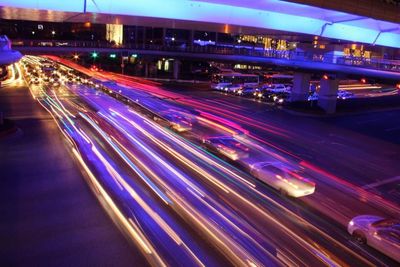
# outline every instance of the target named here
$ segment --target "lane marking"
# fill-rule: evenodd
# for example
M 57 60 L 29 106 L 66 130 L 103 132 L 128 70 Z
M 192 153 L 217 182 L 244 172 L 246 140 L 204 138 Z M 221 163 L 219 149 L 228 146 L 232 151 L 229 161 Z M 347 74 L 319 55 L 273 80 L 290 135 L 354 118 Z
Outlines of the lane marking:
M 396 176 L 396 177 L 389 178 L 381 181 L 369 184 L 362 187 L 364 189 L 368 189 L 376 187 L 393 182 L 398 181 L 400 181 L 400 176 Z
M 400 126 L 395 126 L 397 127 L 389 128 L 385 129 L 386 132 L 398 130 L 400 130 Z

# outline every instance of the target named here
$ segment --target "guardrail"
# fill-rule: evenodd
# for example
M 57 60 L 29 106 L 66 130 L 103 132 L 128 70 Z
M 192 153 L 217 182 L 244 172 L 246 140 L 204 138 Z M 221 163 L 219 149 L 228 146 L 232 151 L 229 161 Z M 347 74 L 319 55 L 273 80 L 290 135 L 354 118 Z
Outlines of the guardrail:
M 237 55 L 257 57 L 264 57 L 290 60 L 318 62 L 374 69 L 393 72 L 400 72 L 400 61 L 370 59 L 355 57 L 336 56 L 320 53 L 302 52 L 294 50 L 284 50 L 266 49 L 259 47 L 246 47 L 239 45 L 232 45 L 220 44 L 203 46 L 195 45 L 191 46 L 181 45 L 159 45 L 137 44 L 132 44 L 116 45 L 108 42 L 98 41 L 44 40 L 13 40 L 13 46 L 36 47 L 58 47 L 81 48 L 103 48 L 116 49 L 149 50 L 190 53 L 218 54 L 221 55 Z

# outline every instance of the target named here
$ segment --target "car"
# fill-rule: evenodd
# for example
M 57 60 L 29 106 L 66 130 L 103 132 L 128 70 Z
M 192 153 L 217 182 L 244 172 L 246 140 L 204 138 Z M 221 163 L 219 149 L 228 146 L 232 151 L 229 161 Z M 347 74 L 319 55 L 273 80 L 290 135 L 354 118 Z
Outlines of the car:
M 274 93 L 279 93 L 290 92 L 290 87 L 286 86 L 283 84 L 272 84 L 272 85 L 265 88 L 266 91 Z
M 314 91 L 315 92 L 310 93 L 308 97 L 308 101 L 317 101 L 318 99 L 318 93 Z
M 243 88 L 243 86 L 239 84 L 232 84 L 225 86 L 223 89 L 224 92 L 230 93 L 234 93 L 234 94 L 239 90 Z
M 168 111 L 170 110 L 163 112 L 160 113 L 161 118 L 165 119 L 169 123 L 169 127 L 178 132 L 183 132 L 190 131 L 192 128 L 192 124 L 193 122 L 191 118 L 185 114 L 181 112 L 177 111 Z
M 265 88 L 266 87 L 259 87 L 258 89 L 257 87 L 253 93 L 253 97 L 257 99 L 261 99 L 265 98 L 266 93 Z
M 288 164 L 277 161 L 267 161 L 265 162 L 259 162 L 254 164 L 250 166 L 250 172 L 253 176 L 279 191 L 284 195 L 297 198 L 313 194 L 315 191 L 315 183 L 311 181 L 304 177 L 300 169 L 297 169 L 292 166 Z
M 278 104 L 282 104 L 287 101 L 290 97 L 290 93 L 286 92 L 281 92 L 283 93 L 274 93 L 269 95 L 270 100 Z
M 33 84 L 39 84 L 41 80 L 42 79 L 36 76 L 35 76 L 31 78 L 30 83 Z
M 349 234 L 353 237 L 356 242 L 360 244 L 366 244 L 372 247 L 386 255 L 392 258 L 398 262 L 400 262 L 400 219 L 389 219 L 378 216 L 372 215 L 361 215 L 355 217 L 349 222 L 348 226 L 348 230 Z
M 345 100 L 345 99 L 354 98 L 354 93 L 343 90 L 338 90 L 338 93 L 337 98 Z
M 224 156 L 234 161 L 241 159 L 247 158 L 249 155 L 249 148 L 235 139 L 231 136 L 223 136 L 219 137 L 211 137 L 203 140 L 203 144 L 211 151 L 219 153 Z
M 236 91 L 236 94 L 240 96 L 246 96 L 253 95 L 258 89 L 257 87 L 251 86 L 245 86 L 240 89 Z

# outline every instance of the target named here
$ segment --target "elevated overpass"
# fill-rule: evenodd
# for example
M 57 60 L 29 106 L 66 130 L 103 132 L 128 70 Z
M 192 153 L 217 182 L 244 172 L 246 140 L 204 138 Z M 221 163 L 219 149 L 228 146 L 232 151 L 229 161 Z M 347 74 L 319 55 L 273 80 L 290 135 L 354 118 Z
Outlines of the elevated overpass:
M 44 54 L 51 53 L 60 54 L 64 53 L 70 55 L 77 53 L 90 53 L 94 51 L 101 53 L 119 53 L 125 56 L 136 54 L 153 57 L 170 57 L 174 58 L 176 63 L 180 59 L 196 59 L 217 61 L 253 63 L 263 65 L 274 65 L 283 66 L 294 70 L 294 84 L 292 92 L 292 101 L 306 101 L 309 93 L 309 85 L 311 77 L 310 71 L 324 72 L 330 75 L 322 75 L 328 78 L 322 78 L 320 82 L 321 87 L 319 93 L 318 105 L 324 109 L 327 113 L 333 113 L 336 109 L 337 94 L 340 74 L 363 77 L 370 77 L 396 81 L 400 81 L 400 66 L 398 62 L 382 61 L 360 61 L 359 59 L 333 56 L 317 57 L 311 54 L 303 53 L 297 53 L 293 51 L 285 51 L 288 53 L 279 53 L 279 51 L 265 50 L 228 48 L 224 47 L 201 47 L 191 46 L 187 47 L 165 46 L 143 45 L 137 46 L 133 45 L 129 45 L 125 47 L 113 47 L 108 43 L 103 44 L 98 42 L 78 42 L 74 41 L 56 42 L 46 41 L 42 42 L 30 41 L 16 41 L 21 46 L 17 46 L 20 51 L 30 53 Z M 174 64 L 174 76 L 179 66 L 179 64 Z M 51 46 L 38 46 L 39 43 L 51 44 Z M 57 43 L 63 45 L 57 47 Z
M 400 26 L 396 17 L 386 22 L 382 16 L 366 12 L 347 12 L 334 10 L 328 5 L 313 6 L 285 1 L 273 0 L 256 1 L 252 0 L 129 0 L 110 1 L 106 0 L 75 0 L 63 1 L 41 0 L 0 0 L 0 16 L 5 19 L 60 22 L 89 22 L 101 24 L 116 24 L 135 25 L 179 29 L 191 28 L 189 29 L 238 34 L 266 34 L 272 32 L 303 34 L 353 43 L 359 43 L 396 48 L 400 48 Z M 100 52 L 134 53 L 143 55 L 172 57 L 177 59 L 186 58 L 221 61 L 240 62 L 285 66 L 295 70 L 293 94 L 294 100 L 304 100 L 308 93 L 309 71 L 328 72 L 330 78 L 321 80 L 321 89 L 318 104 L 330 113 L 335 110 L 338 81 L 336 74 L 355 75 L 400 81 L 399 64 L 395 62 L 343 57 L 325 54 L 321 56 L 293 51 L 281 53 L 273 50 L 257 49 L 241 49 L 231 45 L 231 47 L 198 47 L 190 45 L 186 47 L 162 46 L 139 46 L 128 44 L 122 47 L 113 47 L 97 43 L 73 44 L 68 41 L 66 45 L 45 47 L 23 42 L 18 48 L 22 51 L 41 53 L 54 53 L 91 52 L 95 49 Z M 179 64 L 174 64 L 174 72 L 179 68 Z M 333 1 L 338 5 L 340 1 Z
M 143 56 L 166 57 L 177 59 L 192 59 L 212 61 L 242 63 L 250 63 L 262 65 L 272 65 L 286 67 L 297 71 L 301 71 L 305 72 L 314 71 L 325 73 L 350 75 L 366 78 L 377 78 L 396 81 L 400 81 L 400 62 L 385 60 L 368 60 L 357 58 L 329 55 L 324 55 L 292 51 L 285 51 L 258 49 L 250 49 L 222 46 L 188 46 L 184 47 L 178 46 L 141 45 L 129 44 L 116 47 L 106 42 L 77 41 L 25 40 L 14 40 L 14 46 L 23 53 L 32 54 L 64 54 L 72 56 L 75 53 L 90 53 L 94 51 L 101 53 L 118 53 L 126 56 L 134 54 L 138 54 Z
M 149 25 L 178 28 L 183 24 L 192 28 L 210 28 L 228 33 L 256 32 L 261 33 L 266 30 L 273 30 L 306 34 L 354 42 L 400 48 L 400 27 L 398 22 L 390 22 L 365 16 L 359 15 L 296 3 L 273 0 L 254 1 L 250 0 L 139 0 L 132 1 L 128 0 L 111 1 L 107 0 L 76 0 L 62 1 L 40 0 L 0 0 L 0 14 L 3 19 L 14 19 L 68 22 L 114 23 L 118 24 Z

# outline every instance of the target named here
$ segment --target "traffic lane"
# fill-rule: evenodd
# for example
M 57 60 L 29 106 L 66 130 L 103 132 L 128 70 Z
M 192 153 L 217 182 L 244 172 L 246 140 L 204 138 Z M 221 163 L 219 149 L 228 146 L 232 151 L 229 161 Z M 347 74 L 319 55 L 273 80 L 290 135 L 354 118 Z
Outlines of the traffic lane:
M 284 244 L 282 249 L 281 249 L 283 241 L 282 238 L 282 230 L 280 233 L 280 242 L 279 247 L 282 252 L 281 252 L 282 254 L 284 249 L 285 250 L 289 248 L 293 243 L 294 242 L 290 240 Z M 299 253 L 305 257 L 306 257 L 304 251 L 299 251 L 297 247 L 297 253 L 295 254 L 299 255 Z M 218 200 L 218 197 L 214 204 L 218 202 L 221 202 L 221 196 L 220 196 Z M 245 227 L 241 227 L 242 231 L 245 231 L 249 233 L 249 232 Z M 215 194 L 219 195 L 217 194 L 221 195 L 221 192 L 218 189 L 215 193 Z M 191 177 L 196 177 L 195 175 L 199 176 L 200 175 L 195 173 L 191 175 L 193 176 Z M 264 230 L 266 225 L 264 222 L 263 227 Z M 210 197 L 210 193 L 205 194 L 209 197 Z M 135 155 L 137 155 L 139 151 L 137 151 L 136 150 Z M 295 249 L 291 248 L 291 251 L 296 251 Z M 177 165 L 181 162 L 176 162 L 175 166 L 176 165 Z M 270 226 L 268 227 L 271 229 L 274 227 Z M 237 205 L 236 207 L 235 205 L 235 209 L 238 209 Z M 197 177 L 197 179 L 198 181 L 200 177 Z M 226 204 L 228 203 L 225 203 L 225 207 L 227 207 Z M 130 133 L 133 131 L 129 131 Z
M 120 103 L 119 103 L 113 99 L 105 95 L 102 95 L 109 101 L 106 101 L 102 103 L 102 99 L 100 96 L 94 95 L 95 96 L 91 96 L 91 102 L 96 102 L 96 103 L 99 108 L 102 107 L 107 106 L 109 105 L 114 106 L 115 109 L 118 109 L 118 107 L 115 107 L 115 103 L 116 105 L 117 103 L 124 108 L 126 108 L 126 106 Z M 136 151 L 135 156 L 136 159 L 140 151 Z M 89 96 L 87 95 L 83 96 L 86 98 Z M 153 172 L 155 167 L 153 165 Z M 104 110 L 101 111 L 104 112 Z M 97 121 L 99 121 L 98 119 Z M 254 251 L 254 248 L 253 249 Z
M 232 201 L 229 202 L 232 203 Z M 342 254 L 341 252 L 340 254 Z M 131 131 L 130 130 L 130 132 L 131 132 Z
M 260 129 L 260 127 L 254 127 L 253 123 L 248 123 L 244 122 L 244 126 L 253 133 L 270 143 L 276 144 L 283 151 L 295 156 L 299 155 L 307 160 L 311 160 L 319 166 L 323 166 L 324 168 L 348 179 L 354 183 L 361 186 L 386 177 L 392 177 L 400 172 L 398 161 L 393 156 L 399 153 L 398 147 L 378 140 L 369 138 L 363 135 L 308 118 L 288 115 L 281 112 L 270 112 L 263 110 L 264 104 L 254 105 L 253 112 L 245 111 L 249 108 L 248 101 L 244 101 L 245 110 L 240 114 L 254 119 L 261 123 L 265 123 L 273 127 L 287 130 L 286 135 L 276 134 L 269 129 Z M 228 95 L 228 99 L 222 100 L 237 103 L 243 100 Z M 235 117 L 228 113 L 229 118 L 235 121 Z M 227 106 L 226 109 L 234 114 L 235 110 L 230 110 Z M 213 107 L 207 107 L 212 111 L 216 112 Z M 330 157 L 330 155 L 340 155 L 340 157 Z M 218 115 L 224 116 L 223 112 L 218 112 Z
M 64 266 L 69 264 L 74 265 L 84 262 L 94 265 L 107 264 L 117 264 L 121 266 L 129 266 L 135 264 L 146 266 L 146 261 L 127 241 L 100 207 L 92 194 L 88 189 L 78 167 L 73 162 L 63 138 L 60 138 L 59 130 L 49 114 L 33 99 L 26 85 L 11 85 L 0 90 L 0 107 L 16 124 L 23 132 L 22 136 L 0 141 L 0 165 L 2 170 L 1 175 L 1 200 L 2 219 L 4 223 L 1 228 L 2 244 L 2 259 L 4 264 L 17 265 L 43 265 L 47 264 Z
M 82 130 L 79 128 L 79 124 L 77 124 L 75 119 L 75 123 L 70 119 L 66 118 L 66 120 L 65 121 L 62 117 L 63 114 L 67 118 L 69 113 L 66 110 L 62 111 L 63 106 L 60 100 L 57 96 L 56 98 L 52 100 L 48 98 L 47 96 L 44 104 L 47 104 L 55 107 L 62 113 L 58 112 L 57 113 L 57 117 L 61 118 L 63 123 L 70 134 L 76 137 L 78 132 L 79 136 L 80 135 Z M 184 260 L 182 259 L 183 255 L 185 255 L 184 251 L 177 252 L 180 250 L 174 249 L 171 251 L 176 253 L 170 253 L 168 252 L 173 246 L 174 243 L 169 243 L 169 246 L 165 239 L 162 240 L 162 243 L 159 239 L 161 238 L 160 232 L 153 229 L 153 230 L 148 232 L 153 233 L 153 239 L 154 237 L 154 233 L 159 233 L 157 234 L 155 239 L 160 241 L 159 242 L 158 244 L 162 244 L 164 247 L 164 249 L 167 245 L 167 252 L 163 251 L 166 258 L 174 258 L 172 259 L 174 260 L 169 259 L 170 263 L 175 262 L 175 263 L 182 262 L 188 262 L 188 259 Z M 110 161 L 104 159 L 106 157 L 103 155 L 100 157 L 104 160 L 101 162 L 105 162 L 107 169 L 108 172 L 111 167 L 113 171 L 112 174 L 116 175 L 119 177 L 121 177 L 115 169 L 110 166 Z M 205 262 L 213 265 L 216 263 L 213 263 L 211 258 L 208 255 L 213 253 L 207 253 L 207 257 L 205 257 L 206 253 L 199 253 L 201 254 L 207 259 Z M 89 156 L 90 159 L 91 152 L 96 151 L 98 151 L 96 147 L 92 147 L 92 151 L 90 149 L 85 151 L 84 156 L 90 155 Z M 188 253 L 189 259 L 196 254 L 192 253 L 189 249 L 189 251 L 185 251 Z M 89 138 L 87 134 L 85 134 L 82 137 L 86 142 Z M 183 250 L 188 249 L 188 248 L 183 242 Z M 149 223 L 150 223 L 149 220 L 142 220 L 142 222 Z M 54 107 L 50 109 L 55 112 L 55 111 Z M 208 249 L 210 247 L 207 245 L 204 246 Z M 65 122 L 70 122 L 69 126 L 69 128 L 67 123 Z M 195 262 L 197 262 L 197 258 L 195 258 Z M 70 129 L 75 129 L 75 131 L 74 131 Z M 170 234 L 170 231 L 166 232 Z M 55 93 L 54 89 L 52 92 Z M 61 101 L 63 101 L 62 97 Z M 123 205 L 123 207 L 127 207 L 125 206 Z M 221 260 L 217 261 L 220 262 Z M 93 134 L 90 135 L 93 136 Z M 146 252 L 145 255 L 147 254 Z M 217 259 L 219 258 L 218 256 Z
M 375 183 L 369 184 L 363 187 L 366 190 L 388 199 L 395 203 L 400 203 L 400 176 L 395 176 L 397 177 L 388 178 L 384 180 L 379 181 Z
M 147 215 L 140 211 L 141 207 L 131 201 L 129 196 L 121 198 L 119 195 L 121 194 L 120 188 L 117 187 L 112 190 L 108 190 L 108 192 L 118 196 L 114 197 L 119 199 L 119 206 L 129 214 L 139 225 L 144 234 L 150 238 L 158 253 L 162 254 L 166 262 L 173 265 L 191 262 L 193 256 L 200 259 L 203 264 L 214 266 L 222 264 L 229 266 L 231 264 L 225 260 L 223 255 L 210 248 L 212 244 L 199 235 L 196 231 L 176 214 L 172 208 L 159 199 L 157 195 L 151 193 L 147 185 L 140 179 L 132 171 L 119 156 L 114 153 L 112 148 L 104 141 L 102 137 L 96 137 L 97 143 L 101 146 L 107 162 L 112 165 L 117 173 L 125 179 L 138 195 L 142 197 L 149 209 L 154 211 Z M 159 229 L 155 226 L 162 219 L 169 229 L 168 234 L 175 233 L 174 239 L 182 240 L 180 246 L 174 247 L 178 244 L 171 243 L 170 237 L 165 232 L 165 226 Z M 99 133 L 93 132 L 91 125 L 85 125 L 82 129 L 91 137 L 95 136 Z M 157 221 L 153 222 L 152 214 L 156 215 Z M 198 264 L 197 259 L 191 264 Z M 114 188 L 117 185 L 113 183 Z
M 349 177 L 353 178 L 351 180 L 359 178 L 362 173 L 366 172 L 367 174 L 360 177 L 364 177 L 371 173 L 371 168 L 381 175 L 389 168 L 392 172 L 386 173 L 387 176 L 398 172 L 393 168 L 392 164 L 388 164 L 386 159 L 378 161 L 382 165 L 385 167 L 380 166 L 376 163 L 370 163 L 371 158 L 380 158 L 383 156 L 378 153 L 367 153 L 351 146 L 337 145 L 337 143 L 346 141 L 347 139 L 338 134 L 330 134 L 330 137 L 336 138 L 334 146 L 327 152 L 322 153 L 318 142 L 318 148 L 310 144 L 309 139 L 304 130 L 296 139 L 294 146 L 299 146 L 302 144 L 306 144 L 296 154 L 303 154 L 310 153 L 310 147 L 313 148 L 311 152 L 322 155 L 317 158 L 322 158 L 331 165 L 335 167 L 334 175 L 319 178 L 321 183 L 332 182 L 326 186 L 340 186 L 344 185 L 353 187 L 353 192 L 357 193 L 358 188 L 346 183 L 342 183 L 341 180 L 345 181 Z M 292 144 L 288 145 L 292 139 L 290 137 L 289 142 L 277 141 L 271 141 L 270 132 L 266 132 L 255 129 L 251 129 L 251 132 L 256 132 L 257 136 L 264 137 L 259 141 L 267 140 L 270 142 L 278 143 L 275 148 L 280 145 L 285 148 L 281 154 L 285 157 L 286 151 L 293 151 Z M 357 136 L 353 138 L 356 146 L 362 144 L 367 141 L 362 137 Z M 264 119 L 268 116 L 260 116 L 260 120 Z M 358 156 L 363 152 L 363 157 Z M 310 139 L 316 139 L 313 135 Z M 313 165 L 317 165 L 312 159 Z M 277 153 L 282 152 L 281 148 Z M 378 148 L 374 148 L 375 152 Z M 295 154 L 293 158 L 297 158 Z M 393 162 L 393 158 L 389 160 Z M 300 163 L 305 161 L 299 161 Z
M 162 178 L 163 181 L 167 182 L 172 179 L 176 179 L 177 178 L 172 178 L 178 174 L 175 173 L 171 174 L 167 173 L 167 175 L 165 175 L 165 171 L 166 170 L 161 167 L 159 167 L 160 163 L 152 161 L 152 157 L 156 157 L 154 156 L 156 155 L 152 154 L 146 158 L 146 155 L 143 154 L 143 145 L 142 148 L 138 149 L 139 150 L 134 150 L 135 147 L 131 147 L 130 150 L 132 155 L 134 155 L 135 156 L 131 159 L 134 160 L 141 159 L 139 160 L 145 162 L 149 163 L 149 167 L 151 164 L 151 169 L 153 173 Z M 183 191 L 181 190 L 187 188 L 187 185 L 184 185 L 184 186 L 174 190 L 170 185 L 170 188 L 169 186 L 167 191 L 170 192 L 175 192 L 176 190 L 180 190 L 178 194 L 185 195 L 185 190 Z M 101 103 L 101 99 L 96 99 L 96 103 L 97 102 L 99 106 L 105 106 L 110 105 L 110 103 L 106 101 L 105 103 Z M 231 227 L 219 219 L 218 220 L 218 224 L 223 224 L 220 226 L 226 225 L 222 228 L 226 229 L 225 230 Z M 240 237 L 240 232 L 236 232 L 238 233 L 232 233 L 229 235 L 233 235 L 237 236 L 236 240 L 242 239 L 247 237 Z M 188 202 L 192 202 L 196 199 L 193 200 L 193 196 L 189 195 L 186 194 L 187 195 L 186 200 Z M 133 135 L 136 135 L 135 131 L 131 129 L 129 129 L 129 133 L 130 133 L 129 137 L 133 139 Z M 249 252 L 252 251 L 250 250 L 257 251 L 258 250 L 257 246 L 251 246 Z M 212 215 L 209 212 L 207 213 L 211 215 L 205 216 L 207 217 L 212 216 L 211 219 L 212 218 L 214 217 L 214 220 L 218 218 L 218 216 Z M 267 262 L 267 259 L 265 258 L 268 254 L 264 255 L 266 256 L 262 256 L 262 258 L 261 262 Z M 198 208 L 201 206 L 201 202 L 191 206 L 193 206 Z M 177 182 L 172 180 L 171 184 L 176 187 Z M 112 134 L 113 138 L 117 138 L 118 136 L 115 132 Z M 134 121 L 138 122 L 144 119 L 138 119 Z M 239 221 L 234 224 L 239 226 L 240 222 Z M 138 140 L 136 146 L 141 144 Z M 246 226 L 242 226 L 243 232 Z M 138 139 L 142 140 L 144 138 L 138 137 Z M 114 110 L 119 108 L 114 106 Z M 117 111 L 112 111 L 112 113 L 117 113 Z M 124 142 L 119 137 L 120 142 Z M 197 191 L 202 190 L 198 189 L 194 189 Z M 167 159 L 163 159 L 164 163 Z M 241 242 L 249 242 L 245 240 Z M 202 212 L 205 212 L 204 207 Z M 107 128 L 104 125 L 103 126 L 103 128 Z M 108 95 L 104 97 L 108 98 Z M 103 109 L 102 112 L 106 112 Z M 110 102 L 114 102 L 113 98 L 112 101 Z M 124 108 L 126 107 L 122 105 Z M 98 118 L 97 121 L 99 121 Z
M 211 258 L 212 253 L 199 252 L 194 241 L 192 239 L 190 245 L 191 248 L 195 247 L 195 254 L 189 247 L 189 246 L 182 242 L 173 238 L 174 242 L 172 240 L 168 240 L 168 236 L 172 230 L 167 230 L 162 227 L 165 223 L 160 225 L 161 229 L 157 229 L 157 223 L 160 223 L 160 219 L 156 219 L 162 214 L 161 210 L 157 210 L 157 212 L 150 212 L 146 218 L 146 213 L 151 208 L 147 208 L 145 212 L 136 211 L 141 208 L 137 206 L 144 202 L 142 201 L 138 202 L 136 206 L 125 197 L 123 201 L 120 204 L 121 207 L 126 209 L 127 206 L 129 211 L 134 211 L 131 218 L 135 218 L 134 221 L 140 221 L 140 226 L 136 226 L 140 228 L 140 229 L 147 230 L 145 234 L 150 235 L 153 242 L 157 244 L 157 248 L 155 249 L 161 250 L 159 253 L 163 255 L 163 259 L 171 264 L 177 264 L 183 262 L 189 262 L 194 259 L 196 261 L 192 262 L 198 264 L 198 258 L 193 256 L 198 254 L 203 256 L 204 262 L 211 265 L 215 265 L 214 259 Z M 123 182 L 122 179 L 123 172 L 114 166 L 111 160 L 106 157 L 105 155 L 101 155 L 102 161 L 105 165 L 107 172 L 111 169 L 114 170 L 109 174 L 114 174 L 113 177 L 114 179 L 110 179 L 112 186 L 116 187 L 112 192 L 122 193 L 116 185 Z M 84 157 L 88 157 L 91 158 L 91 152 L 98 151 L 97 148 L 91 148 L 85 150 Z M 95 136 L 96 133 L 90 132 L 86 127 L 83 132 L 88 131 L 84 140 L 89 139 L 89 136 Z M 78 126 L 83 124 L 78 124 L 75 119 L 75 123 L 73 124 L 73 128 L 80 127 Z M 137 200 L 137 196 L 133 197 L 138 194 L 136 191 L 132 197 Z M 146 203 L 151 203 L 151 201 L 146 197 Z M 115 183 L 115 176 L 119 178 L 117 183 Z M 174 224 L 170 221 L 168 225 L 171 225 L 172 229 Z M 131 195 L 132 188 L 129 190 L 123 192 L 129 192 Z M 178 242 L 178 247 L 174 248 L 174 244 L 177 245 L 176 242 Z M 147 196 L 147 191 L 141 194 Z M 210 247 L 207 245 L 203 245 L 208 249 Z M 82 130 L 82 128 L 78 128 L 80 133 Z M 110 151 L 109 147 L 106 151 Z M 157 215 L 155 219 L 153 215 Z M 148 216 L 152 217 L 154 218 L 148 218 Z M 152 224 L 151 219 L 153 219 L 153 223 Z M 110 188 L 107 189 L 111 192 Z M 103 176 L 106 173 L 102 173 Z M 146 207 L 142 207 L 143 210 Z M 163 229 L 165 233 L 163 235 Z M 180 234 L 183 234 L 181 230 Z M 145 253 L 146 256 L 149 253 Z M 125 176 L 124 180 L 127 178 Z M 182 237 L 183 239 L 186 237 Z M 221 260 L 217 261 L 220 262 Z
M 387 111 L 372 112 L 365 114 L 342 116 L 340 116 L 333 118 L 322 119 L 329 123 L 352 131 L 356 131 L 363 134 L 377 139 L 381 139 L 394 144 L 400 145 L 400 130 L 399 126 L 400 122 L 400 110 L 393 110 Z
M 133 134 L 133 130 L 128 131 Z M 138 151 L 136 151 L 135 155 L 138 155 L 136 154 L 140 152 Z M 288 244 L 289 244 L 293 242 L 288 242 Z M 105 104 L 104 102 L 103 106 Z

